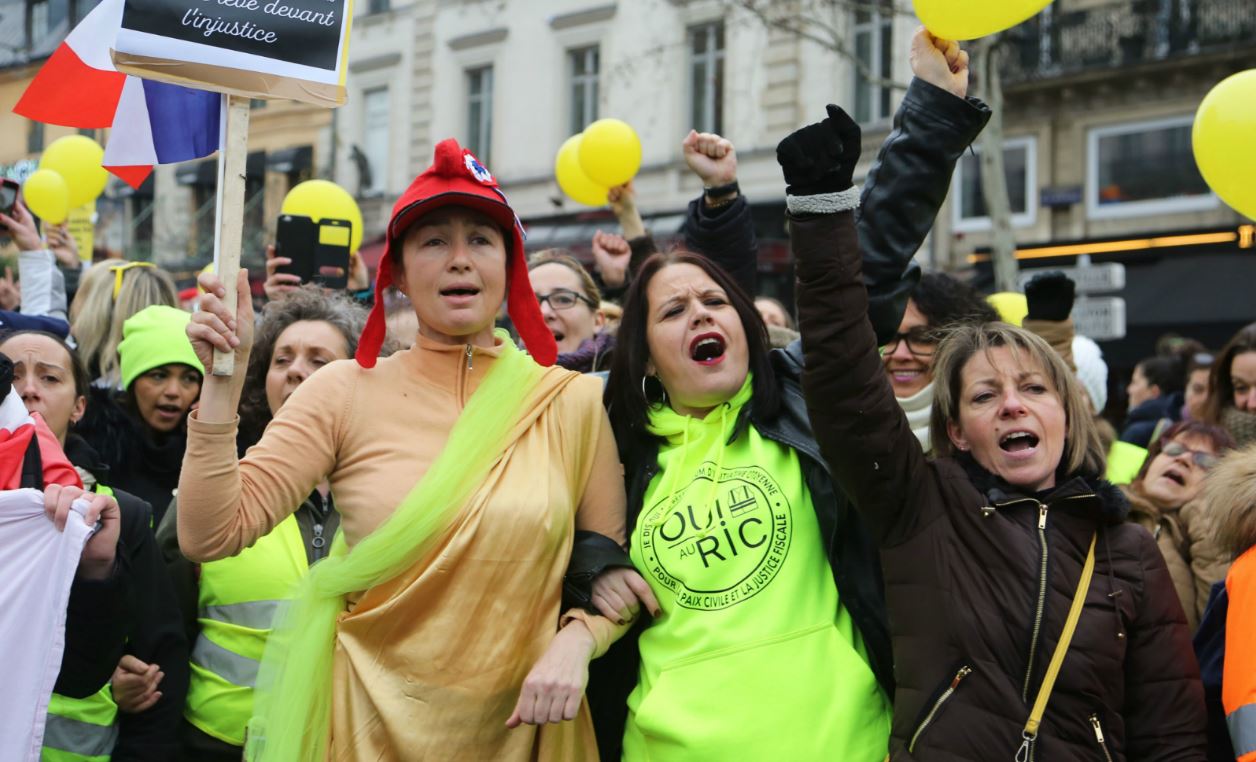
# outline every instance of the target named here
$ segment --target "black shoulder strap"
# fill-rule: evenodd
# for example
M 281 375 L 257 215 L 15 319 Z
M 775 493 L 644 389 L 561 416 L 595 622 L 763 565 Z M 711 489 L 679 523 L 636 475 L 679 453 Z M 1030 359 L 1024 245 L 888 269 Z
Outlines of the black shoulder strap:
M 22 469 L 20 487 L 37 489 L 42 491 L 45 486 L 43 476 L 42 461 L 37 433 L 33 433 L 25 453 Z

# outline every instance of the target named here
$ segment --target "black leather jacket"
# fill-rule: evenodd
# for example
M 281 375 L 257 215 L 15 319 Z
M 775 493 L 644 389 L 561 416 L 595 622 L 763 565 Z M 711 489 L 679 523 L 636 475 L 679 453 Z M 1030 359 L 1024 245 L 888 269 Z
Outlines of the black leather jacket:
M 961 100 L 923 81 L 914 79 L 894 120 L 894 126 L 866 178 L 858 227 L 865 260 L 864 273 L 871 295 L 869 313 L 879 339 L 885 341 L 896 332 L 906 303 L 919 276 L 919 269 L 906 267 L 930 230 L 948 191 L 954 165 L 988 121 L 990 111 L 976 99 Z M 782 400 L 780 412 L 770 419 L 756 413 L 753 400 L 744 407 L 738 430 L 752 424 L 761 436 L 797 450 L 840 598 L 863 637 L 873 672 L 889 697 L 894 695 L 891 648 L 877 548 L 848 499 L 837 488 L 811 429 L 801 386 L 803 355 L 800 341 L 773 352 L 771 358 Z M 627 709 L 625 700 L 637 682 L 639 664 L 638 635 L 650 620 L 643 614 L 634 628 L 590 667 L 589 697 L 602 759 L 618 759 Z M 753 295 L 757 247 L 749 207 L 740 199 L 720 218 L 717 231 L 698 200 L 690 206 L 689 230 L 700 224 L 724 245 L 696 248 L 719 263 Z M 565 587 L 567 604 L 589 606 L 590 581 L 605 568 L 626 564 L 626 554 L 607 538 L 579 532 Z M 642 507 L 646 488 L 658 470 L 658 441 L 617 435 L 625 471 L 629 536 Z

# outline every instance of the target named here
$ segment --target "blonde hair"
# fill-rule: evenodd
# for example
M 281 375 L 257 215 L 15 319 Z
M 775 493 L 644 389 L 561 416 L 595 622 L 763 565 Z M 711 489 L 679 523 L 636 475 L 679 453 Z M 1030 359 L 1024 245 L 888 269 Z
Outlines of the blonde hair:
M 1250 446 L 1227 454 L 1208 474 L 1205 484 L 1205 503 L 1208 513 L 1215 521 L 1215 540 L 1222 549 L 1237 557 L 1256 544 L 1256 446 Z
M 117 347 L 121 340 L 123 323 L 134 314 L 152 305 L 164 305 L 178 308 L 179 304 L 173 278 L 166 271 L 156 267 L 133 267 L 122 272 L 122 282 L 115 299 L 114 286 L 117 275 L 116 268 L 127 264 L 124 260 L 110 259 L 94 264 L 83 276 L 70 313 L 71 331 L 84 364 L 98 377 L 115 384 L 119 378 Z
M 963 371 L 973 356 L 1001 347 L 1009 348 L 1016 363 L 1021 366 L 1031 362 L 1039 364 L 1052 384 L 1065 410 L 1065 441 L 1062 458 L 1068 475 L 1081 473 L 1092 476 L 1102 476 L 1106 468 L 1106 458 L 1086 393 L 1060 356 L 1040 337 L 1026 330 L 1001 322 L 960 324 L 943 331 L 934 365 L 934 396 L 930 426 L 933 455 L 940 457 L 953 456 L 958 452 L 948 433 L 948 423 L 958 423 Z

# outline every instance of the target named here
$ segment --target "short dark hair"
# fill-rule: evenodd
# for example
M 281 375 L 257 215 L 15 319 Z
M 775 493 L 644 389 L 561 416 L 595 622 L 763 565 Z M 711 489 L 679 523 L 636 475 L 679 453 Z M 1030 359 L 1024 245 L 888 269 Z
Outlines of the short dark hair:
M 1237 446 L 1235 441 L 1229 433 L 1219 426 L 1196 420 L 1184 420 L 1173 424 L 1164 430 L 1156 440 L 1149 445 L 1147 455 L 1134 481 L 1142 481 L 1153 459 L 1161 453 L 1165 444 L 1180 437 L 1191 437 L 1207 439 L 1211 444 L 1219 457 Z
M 1166 395 L 1181 391 L 1185 388 L 1186 378 L 1185 366 L 1182 357 L 1175 355 L 1158 355 L 1153 357 L 1145 358 L 1136 365 L 1136 370 L 1141 370 L 1149 385 L 1157 386 L 1162 394 Z
M 922 275 L 919 282 L 911 294 L 911 299 L 926 320 L 930 329 L 941 329 L 957 323 L 979 323 L 999 321 L 999 313 L 973 287 L 947 274 L 938 272 L 929 272 Z
M 91 379 L 84 363 L 76 350 L 72 347 L 61 337 L 47 331 L 29 329 L 11 331 L 0 336 L 0 346 L 12 338 L 24 335 L 39 336 L 50 340 L 65 350 L 70 359 L 70 368 L 77 396 L 85 397 L 89 395 Z
M 1208 422 L 1220 425 L 1223 411 L 1228 407 L 1233 406 L 1234 392 L 1231 368 L 1234 359 L 1239 355 L 1256 351 L 1256 323 L 1251 323 L 1238 331 L 1223 348 L 1214 361 L 1210 377 L 1209 392 L 1204 417 Z
M 650 403 L 643 392 L 649 355 L 647 328 L 649 309 L 647 290 L 652 279 L 667 266 L 688 263 L 702 270 L 723 289 L 741 321 L 748 345 L 749 370 L 753 375 L 752 404 L 756 413 L 767 418 L 774 418 L 780 411 L 780 395 L 770 360 L 767 330 L 750 296 L 718 265 L 700 254 L 680 249 L 652 255 L 642 264 L 624 299 L 623 312 L 604 399 L 614 428 L 621 442 L 631 438 L 646 439 L 653 437 L 647 431 Z

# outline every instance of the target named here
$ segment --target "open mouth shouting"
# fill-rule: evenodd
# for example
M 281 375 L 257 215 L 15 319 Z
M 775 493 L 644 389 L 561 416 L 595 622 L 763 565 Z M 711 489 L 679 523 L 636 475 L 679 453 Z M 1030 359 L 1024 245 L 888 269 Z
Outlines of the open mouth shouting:
M 480 294 L 480 288 L 470 283 L 455 283 L 442 288 L 439 293 L 441 297 L 447 303 L 455 307 L 468 305 Z
M 723 361 L 727 346 L 724 337 L 717 333 L 709 332 L 701 334 L 693 339 L 689 346 L 690 358 L 701 365 L 712 366 L 716 365 Z
M 1186 474 L 1177 466 L 1170 466 L 1161 476 L 1162 479 L 1166 479 L 1174 483 L 1179 486 L 1186 486 Z
M 1028 457 L 1036 453 L 1040 438 L 1034 433 L 1023 430 L 1016 430 L 1003 435 L 999 440 L 999 446 L 1005 452 L 1016 457 Z

